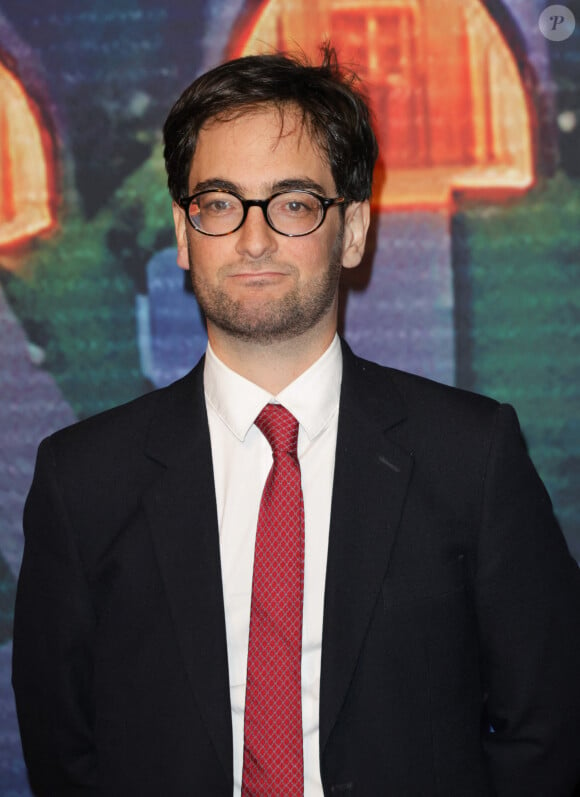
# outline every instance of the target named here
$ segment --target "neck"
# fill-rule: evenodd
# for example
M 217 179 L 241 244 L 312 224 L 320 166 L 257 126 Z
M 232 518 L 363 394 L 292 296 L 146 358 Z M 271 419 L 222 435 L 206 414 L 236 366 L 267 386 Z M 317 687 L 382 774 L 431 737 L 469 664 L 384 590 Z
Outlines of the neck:
M 336 326 L 326 329 L 322 335 L 320 329 L 310 330 L 297 337 L 286 340 L 261 343 L 231 337 L 221 330 L 213 328 L 208 323 L 208 337 L 213 350 L 217 357 L 232 370 L 275 396 L 305 371 L 325 352 L 332 342 L 336 331 Z

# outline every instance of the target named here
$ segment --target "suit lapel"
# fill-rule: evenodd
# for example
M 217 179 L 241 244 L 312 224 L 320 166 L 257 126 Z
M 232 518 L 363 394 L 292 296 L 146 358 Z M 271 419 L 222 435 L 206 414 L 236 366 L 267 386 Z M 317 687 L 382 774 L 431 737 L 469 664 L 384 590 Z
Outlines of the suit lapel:
M 147 455 L 163 466 L 163 471 L 148 493 L 145 502 L 160 569 L 172 614 L 175 630 L 196 701 L 229 781 L 233 782 L 232 763 L 231 714 L 217 516 L 209 434 L 203 390 L 203 360 L 190 375 L 159 394 L 159 406 L 149 435 Z
M 369 622 L 386 573 L 412 468 L 412 456 L 389 438 L 388 430 L 405 419 L 403 402 L 383 369 L 354 357 L 348 348 L 344 347 L 343 370 L 326 582 L 321 672 L 320 725 L 320 750 L 324 749 L 347 692 Z

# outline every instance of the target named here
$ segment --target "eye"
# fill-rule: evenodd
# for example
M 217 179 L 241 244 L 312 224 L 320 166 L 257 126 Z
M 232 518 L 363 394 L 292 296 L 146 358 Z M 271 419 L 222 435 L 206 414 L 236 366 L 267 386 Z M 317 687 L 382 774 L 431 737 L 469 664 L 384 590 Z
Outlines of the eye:
M 238 203 L 233 198 L 221 196 L 210 196 L 201 197 L 198 204 L 202 213 L 215 214 L 224 214 L 236 209 Z
M 227 193 L 217 192 L 208 192 L 199 195 L 192 203 L 190 210 L 191 216 L 218 217 L 238 213 L 241 207 L 238 198 Z
M 276 214 L 281 214 L 294 217 L 316 215 L 319 209 L 319 205 L 318 201 L 315 197 L 305 193 L 290 193 L 281 195 L 276 199 L 273 209 Z
M 292 200 L 285 204 L 285 210 L 293 214 L 307 212 L 312 209 L 308 207 L 307 203 L 296 200 Z

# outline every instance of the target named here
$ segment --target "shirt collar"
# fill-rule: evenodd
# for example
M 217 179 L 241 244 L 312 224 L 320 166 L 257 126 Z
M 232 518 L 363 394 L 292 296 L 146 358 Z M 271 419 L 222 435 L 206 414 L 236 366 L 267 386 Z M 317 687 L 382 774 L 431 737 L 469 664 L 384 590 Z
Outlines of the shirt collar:
M 332 342 L 319 359 L 296 379 L 275 396 L 232 370 L 219 359 L 208 343 L 204 366 L 204 387 L 206 400 L 223 422 L 239 440 L 243 441 L 263 407 L 270 402 L 280 403 L 294 415 L 311 441 L 328 425 L 338 408 L 342 375 L 342 353 L 339 338 L 336 334 Z

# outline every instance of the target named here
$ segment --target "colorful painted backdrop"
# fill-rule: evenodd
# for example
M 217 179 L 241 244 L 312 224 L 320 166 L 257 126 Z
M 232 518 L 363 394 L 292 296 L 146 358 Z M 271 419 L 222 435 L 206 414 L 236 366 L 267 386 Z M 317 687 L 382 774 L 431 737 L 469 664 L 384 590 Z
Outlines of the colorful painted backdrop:
M 320 41 L 330 38 L 342 59 L 364 79 L 374 111 L 381 154 L 375 177 L 373 225 L 368 256 L 343 289 L 341 328 L 355 350 L 363 356 L 511 401 L 518 410 L 531 453 L 550 491 L 571 549 L 580 560 L 580 39 L 578 28 L 562 39 L 557 18 L 542 27 L 537 20 L 548 3 L 537 0 L 211 0 L 91 0 L 0 0 L 0 740 L 0 795 L 28 795 L 9 684 L 12 608 L 22 545 L 20 518 L 39 440 L 58 427 L 131 398 L 188 371 L 203 350 L 206 336 L 198 307 L 175 264 L 170 206 L 162 165 L 160 129 L 172 101 L 197 74 L 225 58 L 275 48 L 301 50 L 315 58 Z M 564 4 L 580 23 L 579 2 Z

